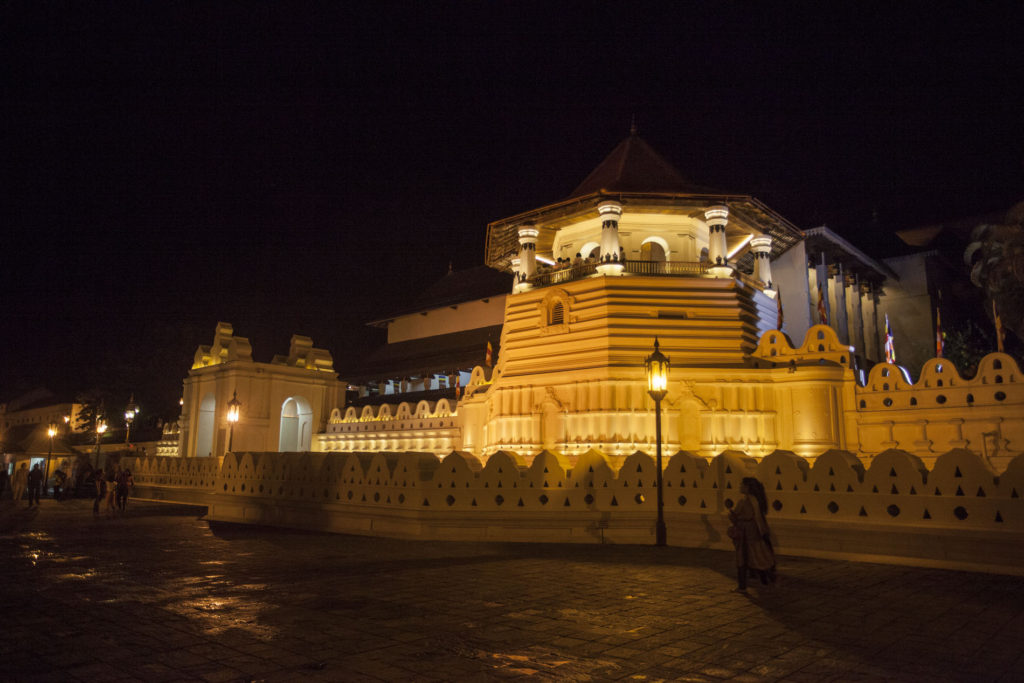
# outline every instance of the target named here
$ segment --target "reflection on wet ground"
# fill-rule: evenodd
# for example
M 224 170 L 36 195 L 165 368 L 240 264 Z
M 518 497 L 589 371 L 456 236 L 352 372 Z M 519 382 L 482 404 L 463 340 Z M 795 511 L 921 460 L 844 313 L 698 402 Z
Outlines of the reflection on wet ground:
M 890 678 L 902 680 L 992 680 L 1024 674 L 1019 644 L 1024 632 L 1024 582 L 1016 578 L 784 557 L 780 586 L 735 594 L 731 554 L 711 551 L 627 546 L 559 546 L 401 541 L 205 523 L 201 509 L 133 502 L 126 517 L 92 518 L 90 501 L 45 502 L 32 514 L 12 510 L 9 500 L 0 505 L 1 536 L 0 601 L 5 617 L 5 638 L 0 639 L 0 680 L 286 681 L 483 680 L 525 677 L 544 680 L 838 680 Z

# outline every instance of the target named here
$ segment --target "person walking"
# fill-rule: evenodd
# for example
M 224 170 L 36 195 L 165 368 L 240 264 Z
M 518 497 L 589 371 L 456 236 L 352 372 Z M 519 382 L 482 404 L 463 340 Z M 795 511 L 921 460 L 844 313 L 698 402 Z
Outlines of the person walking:
M 115 470 L 108 470 L 105 477 L 106 483 L 106 511 L 109 516 L 113 516 L 115 509 L 115 502 L 117 477 L 121 469 L 119 464 Z
M 8 472 L 6 462 L 0 468 L 0 498 L 2 498 L 5 491 L 10 481 L 10 477 Z
M 133 478 L 130 469 L 124 468 L 118 472 L 116 486 L 116 501 L 117 507 L 122 514 L 126 512 L 128 498 L 130 491 L 133 486 Z
M 20 468 L 16 469 L 11 481 L 13 500 L 16 507 L 25 493 L 28 480 L 28 474 L 27 463 L 22 462 Z
M 62 466 L 54 473 L 53 486 L 53 499 L 60 501 L 64 499 L 63 492 L 67 479 L 67 475 Z
M 107 490 L 107 483 L 102 469 L 95 469 L 92 473 L 95 489 L 95 498 L 93 508 L 93 512 L 94 516 L 98 517 L 101 502 L 106 498 Z
M 39 505 L 41 488 L 43 477 L 42 471 L 37 463 L 32 468 L 27 477 L 29 500 L 29 507 L 35 505 Z
M 736 551 L 738 591 L 746 591 L 748 573 L 756 572 L 762 584 L 775 583 L 775 561 L 770 539 L 770 531 L 765 518 L 767 511 L 767 501 L 763 486 L 755 477 L 742 478 L 740 489 L 741 498 L 728 515 L 733 526 L 729 529 Z

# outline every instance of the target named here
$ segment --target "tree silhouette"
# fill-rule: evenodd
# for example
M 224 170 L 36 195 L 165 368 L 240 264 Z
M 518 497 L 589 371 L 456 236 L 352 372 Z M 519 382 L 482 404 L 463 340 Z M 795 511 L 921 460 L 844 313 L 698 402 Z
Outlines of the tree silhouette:
M 995 302 L 1004 329 L 1013 332 L 1019 340 L 1024 340 L 1024 201 L 1011 208 L 1002 224 L 983 224 L 975 228 L 964 254 L 964 260 L 971 269 L 971 281 L 985 292 L 988 316 L 992 317 L 991 302 Z

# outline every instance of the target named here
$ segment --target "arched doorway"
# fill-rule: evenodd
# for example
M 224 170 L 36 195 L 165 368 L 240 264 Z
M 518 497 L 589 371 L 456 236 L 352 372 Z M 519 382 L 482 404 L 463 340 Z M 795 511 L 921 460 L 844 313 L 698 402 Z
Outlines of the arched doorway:
M 195 457 L 211 457 L 214 441 L 216 406 L 216 399 L 212 392 L 205 395 L 200 404 L 198 420 Z
M 278 451 L 283 452 L 302 452 L 309 451 L 311 447 L 312 422 L 313 416 L 312 409 L 309 403 L 304 397 L 294 396 L 285 400 L 282 406 L 280 422 L 280 433 Z
M 650 261 L 663 262 L 667 260 L 666 245 L 663 244 L 661 240 L 654 238 L 649 238 L 641 244 L 641 260 L 646 261 Z

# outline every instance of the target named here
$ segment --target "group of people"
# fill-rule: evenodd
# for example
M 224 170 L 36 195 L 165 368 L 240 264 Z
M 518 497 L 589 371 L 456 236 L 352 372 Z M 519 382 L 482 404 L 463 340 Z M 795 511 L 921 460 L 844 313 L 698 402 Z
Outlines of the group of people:
M 94 514 L 99 514 L 100 505 L 105 499 L 107 503 L 106 510 L 111 514 L 116 510 L 123 513 L 126 509 L 129 495 L 134 485 L 131 469 L 121 467 L 119 464 L 109 469 L 92 469 L 88 472 L 79 472 L 78 478 L 84 480 L 80 485 L 95 486 Z M 13 474 L 9 474 L 6 466 L 0 467 L 0 498 L 10 483 L 12 500 L 17 505 L 28 494 L 28 508 L 39 505 L 40 497 L 46 493 L 45 473 L 38 463 L 29 468 L 25 461 L 14 468 Z M 65 501 L 73 492 L 75 477 L 69 477 L 63 464 L 53 473 L 53 500 Z
M 0 495 L 1 497 L 9 482 L 12 492 L 12 500 L 16 503 L 23 499 L 27 490 L 29 501 L 29 507 L 38 506 L 44 483 L 44 475 L 38 463 L 29 469 L 26 462 L 21 462 L 20 467 L 16 467 L 13 474 L 9 475 L 5 466 L 0 469 Z
M 603 259 L 593 255 L 589 257 L 584 258 L 581 253 L 576 253 L 574 260 L 567 257 L 557 257 L 555 264 L 549 265 L 544 263 L 538 264 L 538 272 L 545 272 L 580 266 L 590 264 L 605 262 L 625 263 L 626 259 L 624 248 L 620 247 L 619 254 L 605 254 Z
M 554 263 L 550 264 L 543 262 L 538 263 L 536 267 L 536 274 L 543 274 L 586 265 L 605 263 L 626 263 L 626 256 L 624 248 L 620 247 L 619 253 L 605 254 L 603 258 L 593 255 L 585 258 L 578 252 L 573 260 L 567 257 L 558 257 Z M 518 281 L 523 282 L 527 279 L 525 273 L 518 273 Z
M 106 502 L 105 510 L 108 515 L 112 515 L 116 512 L 125 513 L 127 506 L 129 494 L 134 485 L 134 481 L 130 469 L 121 467 L 119 463 L 114 469 L 100 470 L 94 470 L 94 482 L 96 494 L 93 506 L 93 512 L 97 517 L 100 513 L 101 503 Z

